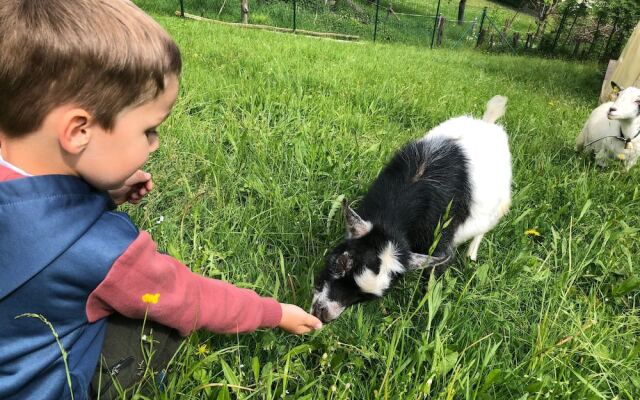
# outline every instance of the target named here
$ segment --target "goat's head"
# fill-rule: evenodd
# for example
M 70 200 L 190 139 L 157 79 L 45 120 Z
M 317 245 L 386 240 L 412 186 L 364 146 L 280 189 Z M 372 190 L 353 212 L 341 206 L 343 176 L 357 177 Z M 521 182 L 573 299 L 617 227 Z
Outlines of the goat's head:
M 316 280 L 311 312 L 325 323 L 338 317 L 348 306 L 381 297 L 389 288 L 393 282 L 409 268 L 422 267 L 428 256 L 412 253 L 398 236 L 388 232 L 384 227 L 362 219 L 345 201 L 343 207 L 347 230 L 347 238 L 332 250 L 327 258 L 325 267 Z
M 621 120 L 632 119 L 640 117 L 640 89 L 635 87 L 630 87 L 623 89 L 612 81 L 612 86 L 619 91 L 617 98 L 608 111 L 607 117 L 611 120 Z

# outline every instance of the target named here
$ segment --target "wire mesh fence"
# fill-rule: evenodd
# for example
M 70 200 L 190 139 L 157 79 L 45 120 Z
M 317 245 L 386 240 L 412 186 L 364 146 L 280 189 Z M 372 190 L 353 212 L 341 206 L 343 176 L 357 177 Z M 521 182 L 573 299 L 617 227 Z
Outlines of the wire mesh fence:
M 541 26 L 528 11 L 495 5 L 486 7 L 466 6 L 463 15 L 459 15 L 459 1 L 455 0 L 177 0 L 175 5 L 184 13 L 219 21 L 269 26 L 296 31 L 331 32 L 335 37 L 398 43 L 421 46 L 452 48 L 479 48 L 484 50 L 516 53 L 539 52 L 543 54 L 581 59 L 594 58 L 616 58 L 633 27 L 617 23 L 615 17 L 592 15 L 582 10 L 569 7 L 553 15 Z

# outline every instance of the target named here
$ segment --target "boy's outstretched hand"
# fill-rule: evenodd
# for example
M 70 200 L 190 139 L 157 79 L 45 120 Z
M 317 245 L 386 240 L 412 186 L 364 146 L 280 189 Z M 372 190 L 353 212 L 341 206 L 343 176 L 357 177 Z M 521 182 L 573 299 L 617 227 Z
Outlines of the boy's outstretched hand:
M 120 205 L 128 201 L 133 204 L 137 204 L 143 197 L 153 189 L 154 185 L 150 174 L 141 170 L 137 170 L 134 174 L 127 179 L 122 187 L 108 191 L 110 196 L 116 205 Z
M 295 334 L 302 334 L 307 333 L 313 330 L 322 328 L 322 322 L 317 318 L 306 312 L 301 308 L 295 305 L 281 303 L 282 317 L 279 327 L 287 332 Z

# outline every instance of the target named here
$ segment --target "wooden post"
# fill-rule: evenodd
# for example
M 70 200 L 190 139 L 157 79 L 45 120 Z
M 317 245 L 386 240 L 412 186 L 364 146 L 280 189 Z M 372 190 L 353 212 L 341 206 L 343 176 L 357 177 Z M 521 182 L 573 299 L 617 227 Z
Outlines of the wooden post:
M 180 0 L 180 16 L 183 17 L 185 16 L 184 11 L 184 5 L 183 0 Z
M 572 57 L 575 58 L 577 57 L 579 53 L 579 49 L 581 45 L 582 41 L 581 39 L 576 39 L 576 44 L 573 51 Z
M 248 0 L 241 0 L 241 9 L 242 19 L 242 23 L 247 24 L 248 24 L 249 20 L 249 5 Z
M 512 40 L 513 47 L 516 48 L 518 47 L 520 38 L 520 33 L 518 32 L 514 32 Z
M 526 36 L 525 47 L 525 49 L 529 49 L 532 45 L 533 33 L 529 32 L 528 32 Z
M 462 26 L 464 22 L 464 13 L 466 5 L 466 0 L 460 0 L 458 10 L 458 25 Z
M 446 19 L 441 15 L 440 14 L 438 21 L 438 25 L 437 40 L 436 42 L 439 47 L 442 45 L 442 41 L 444 32 L 444 27 Z
M 480 47 L 483 44 L 488 30 L 485 28 L 484 28 L 479 31 L 477 43 L 476 42 L 476 47 Z

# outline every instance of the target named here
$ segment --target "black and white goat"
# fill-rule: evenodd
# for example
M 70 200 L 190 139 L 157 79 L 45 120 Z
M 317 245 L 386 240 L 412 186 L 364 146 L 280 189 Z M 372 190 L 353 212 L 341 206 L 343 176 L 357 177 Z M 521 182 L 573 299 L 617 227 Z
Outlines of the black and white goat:
M 576 150 L 595 154 L 596 163 L 600 166 L 605 167 L 609 159 L 621 159 L 627 171 L 635 165 L 640 155 L 640 88 L 630 87 L 623 89 L 612 81 L 612 87 L 619 92 L 615 101 L 604 103 L 593 110 L 583 129 L 576 139 Z
M 381 297 L 401 275 L 412 269 L 435 268 L 434 273 L 440 275 L 453 259 L 455 246 L 473 238 L 467 254 L 474 261 L 484 234 L 493 228 L 508 210 L 511 202 L 511 159 L 506 132 L 494 122 L 504 114 L 507 98 L 495 95 L 487 104 L 487 109 L 482 120 L 464 116 L 451 119 L 434 128 L 424 137 L 407 145 L 396 154 L 373 183 L 357 211 L 352 210 L 345 201 L 343 205 L 347 229 L 347 238 L 328 255 L 325 268 L 317 278 L 311 312 L 325 323 L 337 318 L 346 307 L 356 303 Z M 449 224 L 442 230 L 432 255 L 426 255 L 434 242 L 436 228 L 440 222 L 444 226 L 444 218 L 448 208 Z

